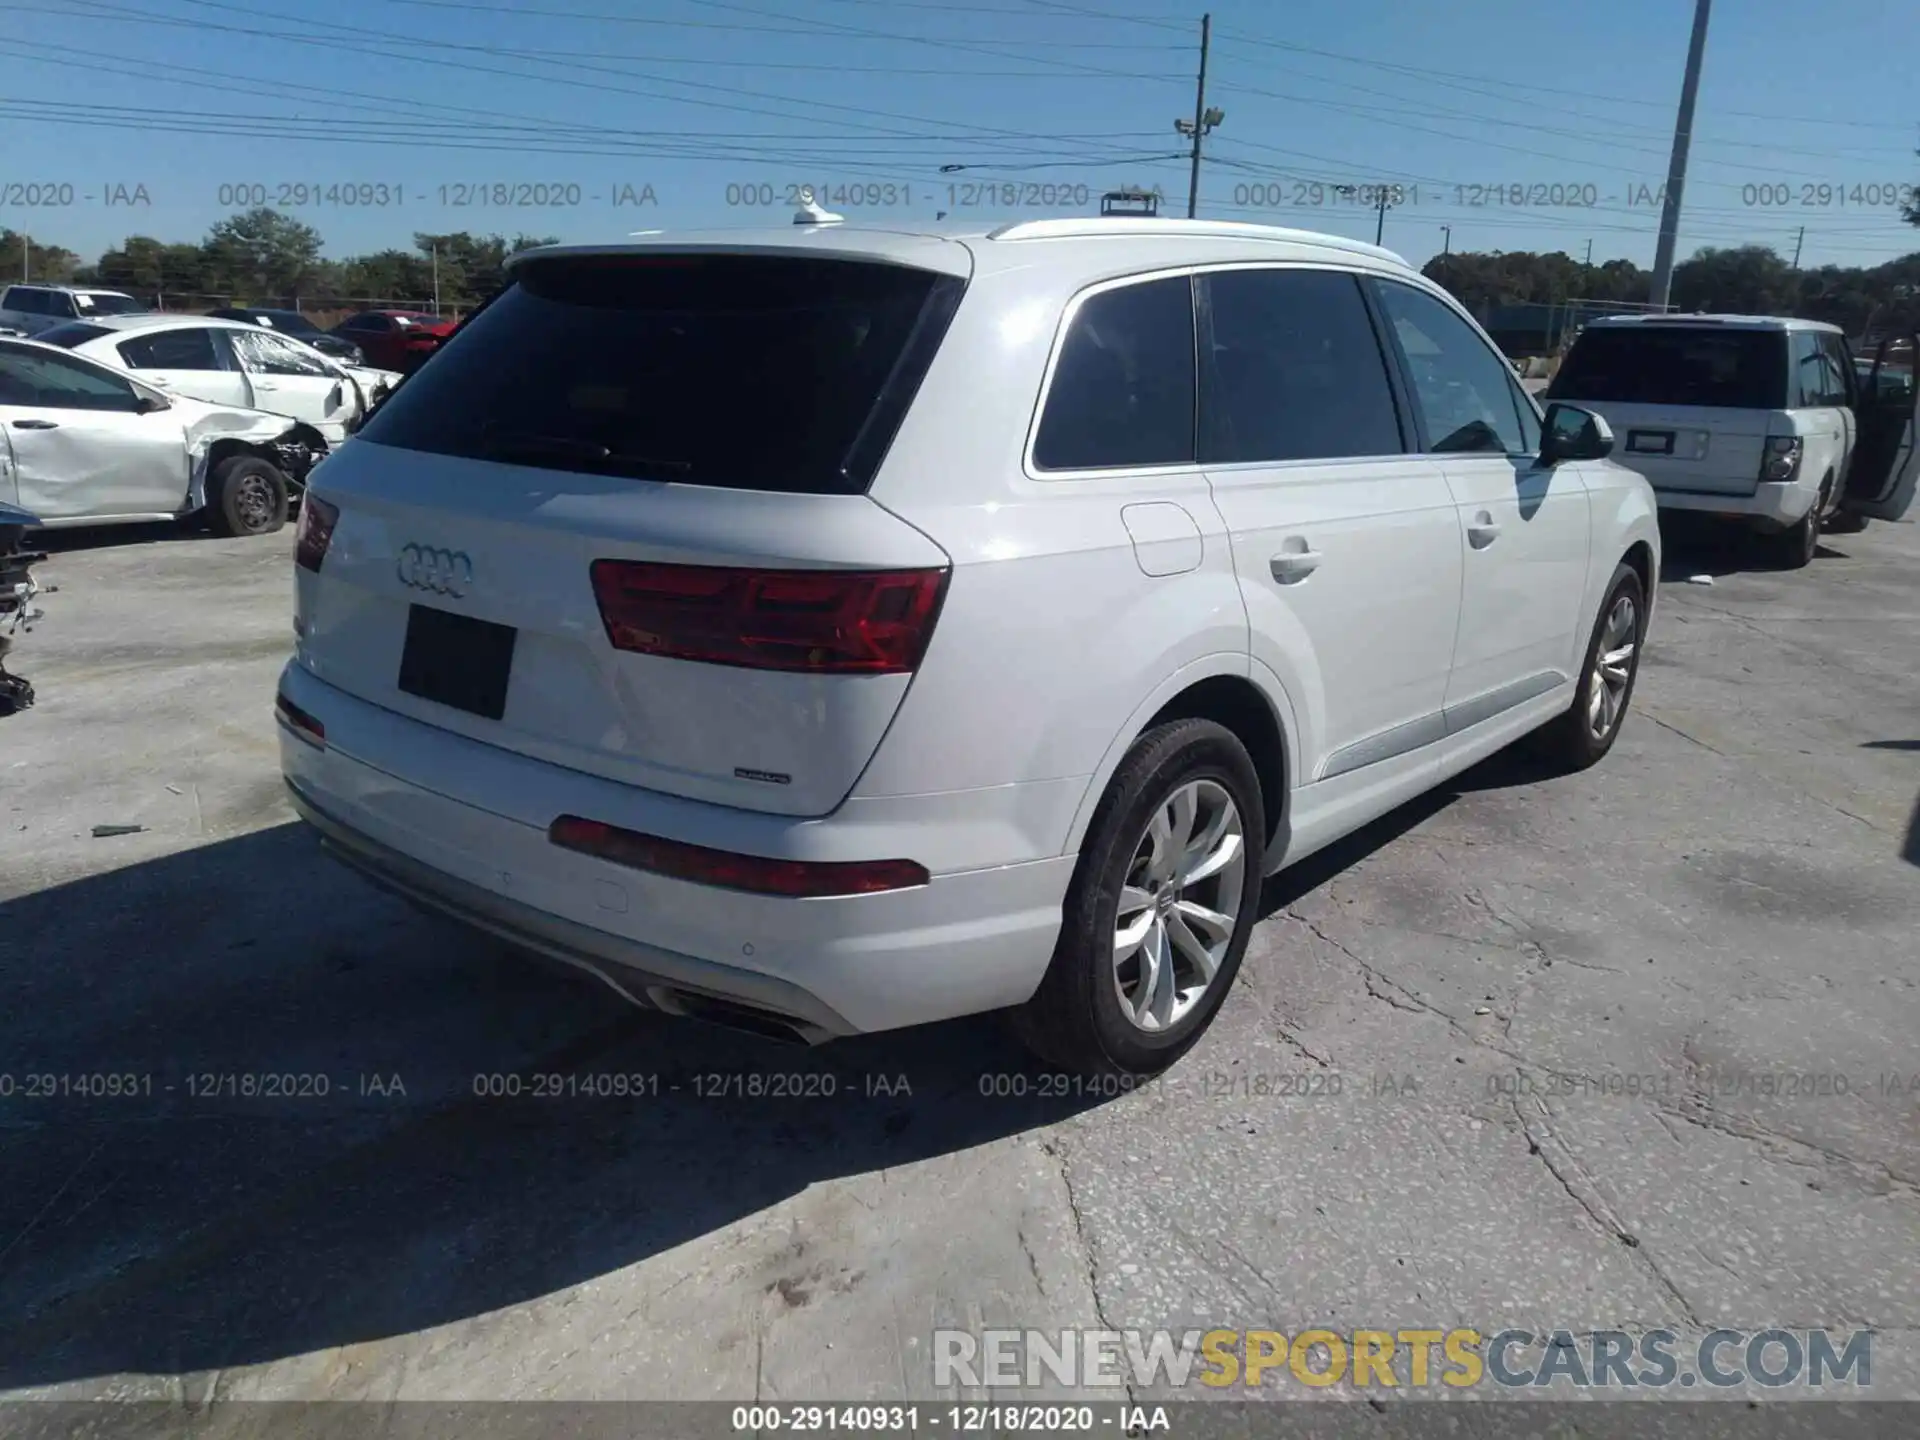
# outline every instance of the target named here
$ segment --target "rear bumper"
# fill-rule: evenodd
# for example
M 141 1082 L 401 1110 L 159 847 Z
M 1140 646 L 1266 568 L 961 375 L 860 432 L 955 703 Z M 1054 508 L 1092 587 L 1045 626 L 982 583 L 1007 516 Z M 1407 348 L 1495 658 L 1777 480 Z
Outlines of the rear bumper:
M 598 975 L 630 999 L 671 1011 L 698 1013 L 704 1001 L 718 1001 L 782 1019 L 806 1040 L 898 1028 L 1014 1005 L 1032 996 L 1051 958 L 1074 856 L 935 875 L 929 885 L 884 894 L 798 900 L 722 890 L 627 868 L 554 846 L 523 800 L 530 784 L 552 795 L 552 815 L 578 812 L 672 839 L 684 839 L 686 803 L 488 747 L 369 705 L 291 668 L 282 688 L 328 730 L 324 750 L 280 726 L 281 766 L 295 806 L 336 858 L 418 904 Z M 702 805 L 709 823 L 739 828 L 742 853 L 779 853 L 757 830 L 774 819 Z M 405 774 L 408 745 L 453 751 L 433 788 Z M 829 819 L 803 822 L 814 830 L 835 824 Z
M 1797 523 L 1813 508 L 1819 497 L 1818 479 L 1803 477 L 1792 481 L 1759 483 L 1750 495 L 1677 490 L 1654 487 L 1659 509 L 1694 512 L 1754 521 L 1769 526 L 1786 527 Z

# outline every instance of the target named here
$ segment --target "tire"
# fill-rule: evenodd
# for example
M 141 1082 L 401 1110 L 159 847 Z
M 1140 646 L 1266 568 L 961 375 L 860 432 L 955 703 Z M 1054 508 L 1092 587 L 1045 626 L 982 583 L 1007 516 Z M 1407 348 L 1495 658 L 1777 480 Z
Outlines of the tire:
M 1644 644 L 1647 616 L 1644 587 L 1636 570 L 1622 562 L 1615 570 L 1598 613 L 1583 659 L 1579 685 L 1570 708 L 1540 733 L 1546 754 L 1568 771 L 1584 770 L 1599 762 L 1611 749 L 1630 704 Z M 1623 664 L 1603 665 L 1604 656 L 1617 655 L 1623 645 L 1630 646 Z M 1623 628 L 1621 607 L 1626 606 Z
M 216 464 L 208 483 L 206 512 L 209 528 L 221 536 L 254 536 L 272 533 L 284 527 L 288 511 L 289 482 L 279 469 L 257 456 L 234 455 Z
M 1823 513 L 1828 501 L 1828 487 L 1824 484 L 1815 504 L 1801 521 L 1781 532 L 1762 537 L 1763 547 L 1774 568 L 1784 570 L 1797 570 L 1809 565 L 1817 553 Z
M 1040 1058 L 1065 1070 L 1092 1075 L 1149 1076 L 1168 1068 L 1199 1039 L 1230 991 L 1257 915 L 1264 866 L 1265 817 L 1260 782 L 1246 749 L 1232 732 L 1212 721 L 1189 718 L 1155 727 L 1135 741 L 1103 795 L 1082 846 L 1049 969 L 1032 999 L 1009 1016 L 1015 1033 Z M 1157 856 L 1154 833 L 1163 823 L 1204 838 L 1223 817 L 1220 846 L 1208 855 L 1232 851 L 1218 871 L 1181 887 L 1150 877 Z M 1143 937 L 1129 953 L 1118 944 L 1122 917 Z M 1201 925 L 1195 910 L 1225 917 L 1225 924 Z M 1207 979 L 1192 944 L 1214 969 Z M 1148 901 L 1154 890 L 1168 899 Z

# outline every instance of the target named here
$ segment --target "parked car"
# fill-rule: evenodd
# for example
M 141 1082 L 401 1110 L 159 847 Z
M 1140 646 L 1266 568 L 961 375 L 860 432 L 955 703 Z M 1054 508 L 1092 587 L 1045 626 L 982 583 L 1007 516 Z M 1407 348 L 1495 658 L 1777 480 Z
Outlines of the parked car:
M 324 449 L 308 428 L 257 410 L 215 405 L 159 390 L 121 369 L 33 340 L 0 339 L 0 502 L 31 512 L 43 528 L 173 519 L 202 514 L 216 534 L 266 534 L 284 525 L 291 493 L 302 484 Z
M 354 315 L 334 328 L 333 335 L 359 346 L 369 364 L 407 375 L 433 353 L 454 328 L 453 320 L 422 313 L 394 310 L 370 310 Z
M 325 355 L 351 365 L 362 365 L 366 362 L 361 348 L 352 341 L 327 332 L 297 310 L 240 307 L 219 309 L 209 312 L 210 317 L 257 325 L 293 337 Z
M 1565 404 L 1541 414 L 1483 330 L 1446 293 L 1387 250 L 1335 237 L 1233 223 L 1100 217 L 942 232 L 808 224 L 522 253 L 511 282 L 317 474 L 297 540 L 296 652 L 278 683 L 282 765 L 295 804 L 335 855 L 414 900 L 597 974 L 630 1000 L 809 1041 L 1012 1006 L 1020 1034 L 1053 1063 L 1100 1073 L 1149 1074 L 1175 1061 L 1226 999 L 1259 911 L 1262 880 L 1530 732 L 1572 767 L 1606 755 L 1629 704 L 1654 598 L 1661 539 L 1647 481 L 1614 463 L 1606 423 Z
M 29 337 L 71 320 L 148 313 L 148 307 L 123 292 L 95 288 L 22 283 L 8 286 L 0 297 L 0 331 Z
M 241 322 L 186 315 L 145 315 L 76 322 L 41 333 L 38 339 L 134 372 L 161 389 L 213 403 L 281 414 L 311 425 L 331 448 L 344 442 L 401 376 L 331 359 L 295 338 Z
M 1859 446 L 1861 393 L 1847 341 L 1836 326 L 1801 319 L 1694 314 L 1602 316 L 1587 323 L 1545 394 L 1548 400 L 1577 404 L 1604 416 L 1623 439 L 1623 457 L 1649 476 L 1663 509 L 1703 513 L 1741 522 L 1760 534 L 1779 565 L 1797 569 L 1814 558 L 1822 522 L 1868 488 L 1877 495 L 1890 475 L 1852 474 Z M 1895 518 L 1906 509 L 1866 501 L 1865 513 Z

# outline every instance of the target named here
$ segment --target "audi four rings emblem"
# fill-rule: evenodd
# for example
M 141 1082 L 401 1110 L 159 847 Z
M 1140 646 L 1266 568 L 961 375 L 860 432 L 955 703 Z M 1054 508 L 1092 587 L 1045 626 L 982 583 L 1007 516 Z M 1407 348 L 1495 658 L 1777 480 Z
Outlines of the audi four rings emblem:
M 409 544 L 400 551 L 397 564 L 397 574 L 401 583 L 410 588 L 458 598 L 465 595 L 473 580 L 473 565 L 467 553 Z

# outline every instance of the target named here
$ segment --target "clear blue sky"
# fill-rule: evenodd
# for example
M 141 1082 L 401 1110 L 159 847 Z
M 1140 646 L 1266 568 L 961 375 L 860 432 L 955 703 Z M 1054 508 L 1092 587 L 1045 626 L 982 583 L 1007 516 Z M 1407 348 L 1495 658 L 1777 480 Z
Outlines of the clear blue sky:
M 745 204 L 798 182 L 867 188 L 832 197 L 848 217 L 1085 213 L 1113 185 L 1157 182 L 1183 210 L 1188 172 L 1172 121 L 1193 111 L 1200 10 L 1155 0 L 259 0 L 0 0 L 0 223 L 93 256 L 131 232 L 195 241 L 221 216 L 265 198 L 320 228 L 332 257 L 409 243 L 415 230 L 553 234 L 576 242 L 677 225 L 786 220 L 786 208 Z M 1686 0 L 1612 0 L 1608 3 L 1216 0 L 1207 99 L 1227 116 L 1207 144 L 1201 214 L 1271 220 L 1373 238 L 1375 213 L 1327 194 L 1326 184 L 1398 182 L 1405 202 L 1386 215 L 1386 242 L 1421 263 L 1450 237 L 1454 250 L 1555 249 L 1649 262 L 1693 6 Z M 1920 182 L 1920 7 L 1915 0 L 1861 0 L 1819 8 L 1782 0 L 1720 0 L 1709 35 L 1680 249 L 1758 241 L 1790 254 L 1804 224 L 1804 263 L 1873 263 L 1920 249 L 1920 231 L 1899 221 L 1894 192 Z M 1015 205 L 981 183 L 1015 184 Z

